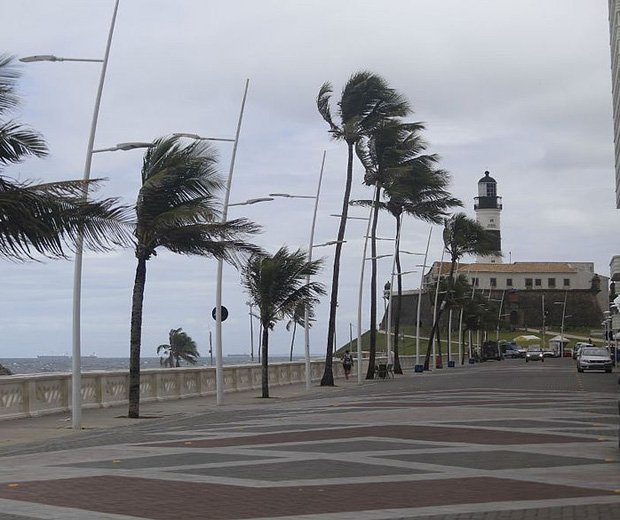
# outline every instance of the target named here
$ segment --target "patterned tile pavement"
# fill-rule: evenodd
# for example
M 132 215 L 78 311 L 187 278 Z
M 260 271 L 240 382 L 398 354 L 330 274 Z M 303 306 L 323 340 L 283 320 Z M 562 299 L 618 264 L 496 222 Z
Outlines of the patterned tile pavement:
M 618 449 L 618 391 L 614 374 L 578 381 L 572 365 L 565 360 L 552 360 L 534 371 L 518 363 L 491 364 L 367 383 L 360 387 L 351 381 L 310 395 L 264 401 L 255 398 L 223 407 L 213 407 L 162 420 L 143 421 L 126 428 L 87 432 L 77 437 L 21 446 L 0 452 L 0 520 L 129 520 L 256 519 L 353 520 L 407 519 L 430 520 L 620 520 L 620 453 Z

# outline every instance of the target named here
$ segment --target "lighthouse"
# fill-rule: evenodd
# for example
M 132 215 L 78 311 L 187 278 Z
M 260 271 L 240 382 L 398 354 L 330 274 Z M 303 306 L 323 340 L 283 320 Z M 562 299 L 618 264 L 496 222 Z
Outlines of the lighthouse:
M 478 181 L 478 195 L 475 199 L 474 207 L 477 222 L 486 230 L 490 232 L 495 238 L 497 251 L 501 253 L 500 214 L 502 209 L 502 198 L 497 196 L 497 183 L 495 179 L 491 177 L 489 171 L 485 171 L 484 177 Z M 502 263 L 502 259 L 501 254 L 496 255 L 480 256 L 476 258 L 476 263 Z

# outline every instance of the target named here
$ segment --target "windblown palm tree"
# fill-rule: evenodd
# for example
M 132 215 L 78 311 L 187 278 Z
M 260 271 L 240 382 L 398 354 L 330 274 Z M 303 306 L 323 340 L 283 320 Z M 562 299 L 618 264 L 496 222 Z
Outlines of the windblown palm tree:
M 325 294 L 323 286 L 320 282 L 308 281 L 307 277 L 315 276 L 322 266 L 323 260 L 308 261 L 306 252 L 299 250 L 290 253 L 286 247 L 282 247 L 273 256 L 265 255 L 255 255 L 251 257 L 247 264 L 242 270 L 242 284 L 246 289 L 252 302 L 259 310 L 262 331 L 261 337 L 262 397 L 269 398 L 268 357 L 269 333 L 274 327 L 277 322 L 287 317 L 293 319 L 298 311 L 307 307 L 311 309 L 318 301 L 318 296 Z
M 454 285 L 454 275 L 457 263 L 466 254 L 479 255 L 502 254 L 497 249 L 497 243 L 494 235 L 485 229 L 478 223 L 468 217 L 463 213 L 458 213 L 444 221 L 443 241 L 445 250 L 450 256 L 450 268 L 448 276 L 448 292 Z M 439 297 L 436 311 L 436 315 L 430 335 L 424 363 L 425 371 L 429 368 L 432 346 L 438 329 L 441 316 L 445 308 L 445 292 Z M 442 269 L 440 264 L 438 276 L 440 276 Z
M 404 123 L 397 121 L 387 121 L 375 128 L 368 139 L 360 142 L 355 149 L 366 170 L 365 183 L 376 187 L 374 201 L 355 201 L 354 204 L 373 205 L 373 216 L 371 231 L 371 276 L 370 351 L 367 378 L 373 378 L 375 369 L 376 340 L 376 231 L 380 209 L 387 210 L 396 218 L 396 236 L 400 237 L 401 219 L 404 212 L 427 222 L 440 223 L 442 218 L 446 216 L 449 208 L 461 204 L 459 200 L 452 197 L 446 189 L 449 183 L 449 174 L 437 167 L 438 156 L 424 154 L 428 144 L 419 136 L 424 127 L 422 123 Z M 394 354 L 394 372 L 402 374 L 398 349 L 398 340 L 400 317 L 400 300 L 402 293 L 402 279 L 399 246 L 397 242 L 396 260 L 398 296 L 395 301 Z M 381 200 L 382 194 L 386 201 Z
M 241 259 L 239 255 L 256 253 L 261 249 L 245 241 L 248 236 L 258 231 L 259 227 L 243 218 L 221 223 L 218 211 L 219 202 L 215 195 L 222 189 L 223 185 L 216 171 L 216 156 L 211 146 L 205 141 L 196 141 L 189 145 L 183 145 L 177 137 L 157 139 L 145 154 L 141 174 L 142 184 L 136 204 L 135 250 L 137 264 L 132 303 L 130 349 L 129 417 L 139 418 L 140 386 L 140 358 L 143 300 L 146 277 L 146 262 L 156 254 L 158 248 L 164 248 L 177 254 L 211 256 L 238 265 Z
M 409 112 L 409 105 L 406 99 L 388 85 L 384 79 L 366 70 L 353 74 L 344 87 L 338 105 L 339 123 L 334 122 L 330 107 L 332 88 L 330 83 L 324 83 L 320 89 L 317 99 L 318 111 L 329 126 L 329 132 L 333 139 L 344 141 L 348 149 L 348 155 L 346 177 L 342 208 L 335 252 L 331 288 L 325 371 L 321 381 L 321 386 L 333 386 L 334 382 L 332 367 L 335 336 L 336 311 L 338 300 L 338 285 L 341 253 L 345 232 L 353 175 L 354 150 L 357 143 L 378 125 L 388 119 L 404 116 Z
M 195 342 L 186 332 L 182 331 L 182 327 L 177 329 L 171 329 L 169 333 L 169 344 L 162 344 L 157 347 L 157 353 L 161 354 L 160 361 L 162 365 L 171 367 L 180 367 L 180 361 L 181 359 L 193 365 L 197 364 L 197 359 L 200 355 Z
M 117 245 L 127 244 L 129 237 L 126 221 L 126 208 L 116 206 L 116 199 L 106 199 L 96 202 L 85 200 L 84 191 L 87 184 L 83 181 L 66 181 L 38 184 L 29 181 L 19 182 L 1 175 L 5 166 L 18 163 L 29 157 L 44 157 L 48 150 L 41 135 L 15 120 L 6 120 L 7 115 L 18 106 L 19 102 L 15 89 L 19 75 L 11 57 L 0 54 L 0 256 L 17 261 L 35 259 L 39 256 L 48 257 L 64 257 L 74 249 L 79 236 L 83 234 L 84 246 L 92 250 L 107 250 Z M 90 181 L 89 185 L 96 186 L 101 181 Z

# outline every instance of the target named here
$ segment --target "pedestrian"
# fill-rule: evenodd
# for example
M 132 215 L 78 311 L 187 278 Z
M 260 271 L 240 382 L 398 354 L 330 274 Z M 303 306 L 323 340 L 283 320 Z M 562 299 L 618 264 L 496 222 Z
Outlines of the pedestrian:
M 343 366 L 345 377 L 345 379 L 349 379 L 349 377 L 352 367 L 353 363 L 353 359 L 351 354 L 350 354 L 349 350 L 346 350 L 343 356 Z

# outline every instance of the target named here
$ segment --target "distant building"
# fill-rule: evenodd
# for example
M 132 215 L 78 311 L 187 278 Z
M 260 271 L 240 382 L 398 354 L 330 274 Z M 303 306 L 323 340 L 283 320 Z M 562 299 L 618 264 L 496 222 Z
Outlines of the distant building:
M 548 317 L 547 325 L 560 326 L 562 313 L 570 317 L 569 326 L 588 326 L 599 330 L 603 313 L 608 309 L 609 293 L 609 277 L 594 273 L 594 264 L 590 262 L 516 262 L 509 264 L 459 264 L 455 275 L 465 275 L 475 291 L 482 293 L 490 299 L 503 302 L 504 321 L 509 322 L 513 327 L 539 326 L 544 312 Z M 424 286 L 430 294 L 434 291 L 438 275 L 447 276 L 450 268 L 450 263 L 435 262 L 424 278 Z M 562 307 L 566 297 L 566 309 Z
M 502 198 L 497 195 L 497 183 L 495 179 L 491 177 L 489 171 L 485 171 L 485 176 L 478 181 L 478 195 L 475 199 L 474 208 L 477 222 L 495 238 L 495 249 L 500 253 L 495 255 L 482 256 L 478 256 L 476 260 L 479 263 L 502 263 L 501 244 L 500 214 L 502 210 Z
M 615 154 L 616 205 L 620 210 L 620 0 L 609 0 L 610 50 L 611 48 L 611 68 L 613 104 L 614 130 Z

